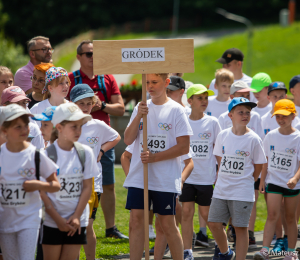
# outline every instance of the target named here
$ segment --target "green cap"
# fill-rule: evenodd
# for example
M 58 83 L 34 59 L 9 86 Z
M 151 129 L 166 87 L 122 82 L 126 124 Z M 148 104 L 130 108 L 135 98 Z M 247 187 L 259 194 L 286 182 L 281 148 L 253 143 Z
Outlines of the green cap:
M 261 91 L 264 87 L 268 87 L 272 82 L 272 81 L 269 75 L 265 73 L 262 72 L 258 73 L 252 78 L 251 88 L 254 90 L 250 91 L 256 93 Z
M 187 91 L 187 96 L 188 100 L 191 96 L 196 95 L 197 95 L 207 92 L 208 94 L 208 96 L 213 96 L 214 94 L 215 93 L 211 90 L 207 89 L 204 85 L 200 84 L 195 84 L 191 86 L 190 86 Z

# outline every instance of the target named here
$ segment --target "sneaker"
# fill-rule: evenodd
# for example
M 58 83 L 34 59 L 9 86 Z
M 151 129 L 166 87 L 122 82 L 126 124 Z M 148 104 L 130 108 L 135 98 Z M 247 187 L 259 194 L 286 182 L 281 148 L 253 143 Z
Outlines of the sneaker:
M 234 242 L 234 239 L 232 235 L 233 235 L 233 227 L 230 225 L 229 224 L 227 231 L 227 238 L 229 242 Z
M 194 248 L 195 247 L 196 239 L 197 236 L 195 232 L 193 232 L 192 244 L 192 248 Z
M 185 251 L 184 252 L 184 260 L 194 260 L 194 259 L 193 255 L 190 255 L 189 252 Z
M 203 234 L 202 231 L 199 231 L 199 233 L 197 233 L 197 237 L 196 240 L 195 245 L 205 247 L 207 247 L 205 248 L 209 247 L 208 238 L 208 236 Z
M 253 257 L 254 260 L 264 260 L 269 259 L 269 254 L 267 249 L 266 248 L 262 248 L 260 251 L 255 253 Z
M 249 247 L 248 248 L 250 249 L 257 248 L 257 243 L 256 245 L 255 237 L 249 237 Z
M 230 249 L 230 246 L 229 248 L 229 253 L 225 255 L 220 253 L 219 254 L 219 259 L 222 260 L 233 260 L 235 257 L 235 252 Z
M 155 235 L 154 229 L 152 225 L 149 225 L 149 239 L 155 239 L 156 237 L 156 233 Z
M 271 242 L 271 246 L 274 246 L 277 240 L 276 235 L 275 233 Z
M 124 235 L 125 234 L 123 234 L 115 227 L 111 230 L 113 231 L 107 231 L 106 229 L 106 237 L 110 237 L 118 239 L 129 239 L 129 237 Z
M 272 254 L 282 253 L 283 250 L 284 252 L 284 242 L 282 238 L 278 238 L 276 241 L 276 242 L 271 252 L 272 252 Z
M 149 251 L 149 255 L 154 255 L 154 250 L 155 246 L 153 246 Z M 165 256 L 170 250 L 168 244 L 167 244 L 164 254 Z
M 298 260 L 297 252 L 286 252 L 285 257 L 283 260 Z
M 215 249 L 214 253 L 213 260 L 219 260 L 219 255 L 220 251 L 217 245 L 215 245 Z
M 288 249 L 288 238 L 286 236 L 283 238 L 284 250 L 287 251 Z
M 149 251 L 149 255 L 152 255 L 150 256 L 154 255 L 154 245 Z

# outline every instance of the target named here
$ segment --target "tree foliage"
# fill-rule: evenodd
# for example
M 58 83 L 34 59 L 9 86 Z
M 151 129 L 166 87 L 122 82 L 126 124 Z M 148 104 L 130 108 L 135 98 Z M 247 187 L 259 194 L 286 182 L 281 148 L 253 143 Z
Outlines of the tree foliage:
M 4 4 L 4 11 L 8 14 L 10 19 L 5 26 L 5 33 L 19 43 L 24 44 L 26 41 L 34 36 L 43 35 L 50 37 L 53 45 L 66 39 L 91 29 L 95 29 L 109 26 L 113 24 L 122 24 L 131 21 L 142 21 L 146 18 L 170 18 L 173 14 L 173 6 L 174 0 L 146 0 L 142 1 L 130 0 L 125 1 L 121 0 L 108 1 L 102 0 L 66 0 L 62 1 L 48 0 L 31 1 L 9 0 L 5 0 Z M 216 8 L 223 8 L 230 12 L 242 15 L 255 22 L 271 22 L 278 21 L 278 14 L 281 9 L 287 7 L 288 1 L 274 0 L 254 0 L 236 1 L 214 0 L 181 0 L 179 13 L 181 18 L 192 19 L 199 18 L 201 21 L 202 28 L 213 25 L 215 27 L 222 26 L 225 19 L 214 12 Z

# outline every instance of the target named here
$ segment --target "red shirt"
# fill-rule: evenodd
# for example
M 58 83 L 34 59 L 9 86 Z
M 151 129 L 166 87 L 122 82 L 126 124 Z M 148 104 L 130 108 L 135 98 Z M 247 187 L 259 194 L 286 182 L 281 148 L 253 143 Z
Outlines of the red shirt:
M 112 95 L 120 95 L 120 91 L 116 81 L 113 75 L 104 75 L 105 86 L 107 95 L 108 101 L 110 101 Z M 97 76 L 95 76 L 92 80 L 88 77 L 80 70 L 81 77 L 82 79 L 82 83 L 88 84 L 92 89 L 98 89 L 98 83 Z M 91 113 L 91 114 L 94 119 L 98 119 L 103 121 L 108 125 L 110 125 L 110 119 L 109 114 L 103 111 L 99 110 L 97 111 Z M 69 92 L 70 94 L 71 89 L 75 86 L 74 76 L 72 72 L 71 71 L 68 75 L 71 81 L 71 84 Z M 104 96 L 101 91 L 97 91 L 96 94 L 99 98 L 100 100 L 105 102 L 105 100 Z M 69 98 L 69 94 L 68 95 Z

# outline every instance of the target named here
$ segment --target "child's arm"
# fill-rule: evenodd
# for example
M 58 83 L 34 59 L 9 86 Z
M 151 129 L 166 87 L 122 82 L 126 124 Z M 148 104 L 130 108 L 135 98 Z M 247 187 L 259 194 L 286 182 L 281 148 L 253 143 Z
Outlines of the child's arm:
M 176 138 L 177 144 L 174 146 L 165 151 L 160 152 L 155 154 L 150 153 L 150 151 L 144 152 L 141 153 L 141 157 L 142 163 L 146 164 L 147 163 L 151 163 L 172 159 L 188 153 L 189 153 L 190 136 L 181 136 Z
M 126 176 L 126 178 L 129 172 L 130 165 L 130 161 L 132 156 L 132 154 L 125 150 L 125 151 L 121 156 L 121 164 L 123 169 Z
M 92 183 L 93 179 L 91 178 L 89 179 L 87 179 L 83 180 L 83 186 L 81 194 L 79 200 L 78 204 L 74 213 L 68 220 L 67 223 L 73 226 L 75 229 L 76 231 L 78 228 L 78 234 L 82 233 L 81 232 L 80 218 L 86 206 L 91 195 L 92 189 Z M 71 231 L 67 234 L 73 236 L 74 235 L 75 231 Z
M 192 158 L 190 158 L 185 160 L 184 161 L 185 166 L 184 168 L 181 175 L 182 182 L 181 183 L 181 189 L 182 191 L 182 187 L 185 182 L 190 175 L 194 167 L 194 164 Z
M 69 224 L 67 224 L 67 220 L 61 217 L 55 209 L 51 201 L 47 195 L 44 191 L 41 191 L 40 194 L 41 198 L 43 201 L 45 206 L 45 210 L 50 217 L 54 220 L 57 225 L 59 230 L 63 232 L 66 232 L 73 231 L 75 234 L 76 230 L 76 229 Z
M 257 181 L 258 178 L 261 171 L 263 167 L 263 164 L 254 164 L 254 169 L 253 176 L 255 181 Z
M 124 141 L 126 145 L 131 145 L 135 140 L 137 136 L 139 129 L 140 120 L 143 118 L 143 115 L 147 115 L 148 113 L 148 108 L 146 103 L 142 101 L 139 103 L 137 115 L 135 117 L 132 121 L 130 125 L 125 129 L 124 136 Z
M 121 139 L 120 135 L 118 135 L 118 136 L 115 140 L 107 142 L 104 144 L 102 144 L 101 149 L 105 152 L 111 149 L 117 145 Z M 103 154 L 100 150 L 98 157 L 97 158 L 97 162 L 99 162 L 100 161 Z
M 287 187 L 288 185 L 289 189 L 294 189 L 296 185 L 300 179 L 300 165 L 297 171 L 293 177 L 287 182 Z
M 265 180 L 267 175 L 268 163 L 267 161 L 267 163 L 263 164 L 261 175 L 260 181 L 259 190 L 262 194 L 265 193 Z M 267 160 L 268 161 L 268 157 L 266 158 Z
M 46 180 L 48 181 L 46 182 L 45 182 L 37 180 L 28 180 L 23 183 L 23 187 L 26 192 L 32 192 L 38 190 L 47 192 L 52 193 L 56 192 L 60 190 L 60 184 L 58 180 L 57 181 L 56 173 L 52 173 Z
M 222 157 L 218 156 L 215 155 L 218 165 L 218 169 L 216 173 L 216 180 L 214 184 L 216 183 L 218 176 L 218 172 L 221 166 L 221 163 Z

